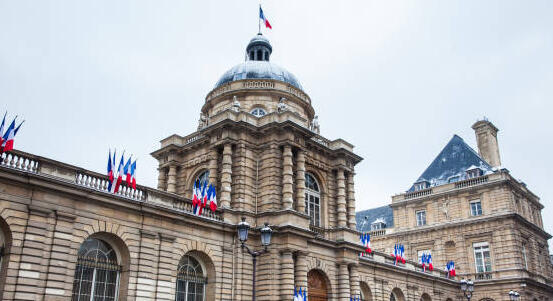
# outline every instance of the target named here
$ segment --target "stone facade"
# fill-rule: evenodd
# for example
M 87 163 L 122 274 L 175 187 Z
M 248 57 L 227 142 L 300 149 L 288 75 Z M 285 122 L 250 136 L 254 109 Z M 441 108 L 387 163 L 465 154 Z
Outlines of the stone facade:
M 241 247 L 236 234 L 237 224 L 243 216 L 252 227 L 248 245 L 255 249 L 261 249 L 258 229 L 266 222 L 275 231 L 267 253 L 257 257 L 256 294 L 258 300 L 292 300 L 294 287 L 307 289 L 311 301 L 324 300 L 349 301 L 350 297 L 362 295 L 363 300 L 388 301 L 393 296 L 396 301 L 435 300 L 462 300 L 457 279 L 447 279 L 441 271 L 423 272 L 416 260 L 395 265 L 387 249 L 394 240 L 412 239 L 413 245 L 441 246 L 450 241 L 467 249 L 467 242 L 484 236 L 492 240 L 494 253 L 503 254 L 496 264 L 505 268 L 497 272 L 502 282 L 478 282 L 487 291 L 477 296 L 505 300 L 503 292 L 514 285 L 525 285 L 543 300 L 551 299 L 550 268 L 539 264 L 532 265 L 531 273 L 520 271 L 520 259 L 511 245 L 524 239 L 531 245 L 547 247 L 548 236 L 531 217 L 540 219 L 534 211 L 542 208 L 534 197 L 505 173 L 499 173 L 477 190 L 468 186 L 450 193 L 408 198 L 395 196 L 393 204 L 398 224 L 394 232 L 374 240 L 375 250 L 370 256 L 363 256 L 355 221 L 355 166 L 363 159 L 353 152 L 353 145 L 341 139 L 331 141 L 319 135 L 319 125 L 309 96 L 300 89 L 297 82 L 264 77 L 241 79 L 222 83 L 207 95 L 197 131 L 187 136 L 173 135 L 161 141 L 161 147 L 151 154 L 159 161 L 158 189 L 139 186 L 134 190 L 125 185 L 116 193 L 109 191 L 107 176 L 20 151 L 3 154 L 0 161 L 0 244 L 3 248 L 0 275 L 0 299 L 5 300 L 69 300 L 78 293 L 84 295 L 81 300 L 110 289 L 108 278 L 98 286 L 98 271 L 112 271 L 117 277 L 113 280 L 114 300 L 190 300 L 190 286 L 182 287 L 183 283 L 198 285 L 201 300 L 252 300 L 253 265 L 251 256 Z M 216 185 L 219 207 L 214 213 L 207 208 L 200 214 L 193 214 L 192 191 L 195 180 L 206 173 L 210 183 Z M 451 213 L 447 221 L 437 212 L 434 226 L 442 225 L 440 229 L 412 229 L 411 210 L 423 206 L 438 212 L 437 204 L 445 199 L 451 200 Z M 471 221 L 461 218 L 466 199 L 476 196 L 483 198 L 487 214 Z M 85 247 L 93 243 L 103 247 L 108 260 L 91 262 Z M 180 265 L 197 269 L 197 275 L 181 271 Z M 470 258 L 459 256 L 459 265 L 468 267 Z M 94 271 L 92 280 L 84 277 L 86 268 Z M 92 293 L 82 289 L 90 281 L 94 284 Z M 264 48 L 264 40 L 258 37 L 254 42 Z M 540 249 L 528 247 L 533 257 Z M 262 109 L 264 114 L 253 114 L 255 109 Z M 515 207 L 527 212 L 521 217 Z

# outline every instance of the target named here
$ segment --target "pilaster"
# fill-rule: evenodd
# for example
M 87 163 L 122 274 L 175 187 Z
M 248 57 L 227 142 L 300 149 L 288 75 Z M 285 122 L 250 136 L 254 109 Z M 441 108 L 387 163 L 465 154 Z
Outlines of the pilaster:
M 360 296 L 360 281 L 359 277 L 358 264 L 352 264 L 349 266 L 350 278 L 350 285 L 351 289 L 350 293 L 352 297 Z
M 292 209 L 293 201 L 293 162 L 292 158 L 293 154 L 292 153 L 291 146 L 285 145 L 283 151 L 283 161 L 282 184 L 283 185 L 282 192 L 282 209 Z
M 295 271 L 294 269 L 295 275 L 295 287 L 300 287 L 304 289 L 308 288 L 307 287 L 307 275 L 308 271 L 307 264 L 307 257 L 305 252 L 298 251 L 296 254 L 295 267 Z
M 167 192 L 172 193 L 176 193 L 177 173 L 177 166 L 174 164 L 169 167 L 169 168 L 167 184 Z
M 305 213 L 305 151 L 300 149 L 297 154 L 296 185 L 296 209 L 298 212 Z
M 231 200 L 232 186 L 232 144 L 225 144 L 223 151 L 222 165 L 221 180 L 221 207 L 230 207 Z
M 294 264 L 292 250 L 285 250 L 281 251 L 281 258 L 280 281 L 280 292 L 281 300 L 286 300 L 290 299 L 293 295 L 294 285 Z
M 159 168 L 158 171 L 158 181 L 157 188 L 160 190 L 166 190 L 167 182 L 167 176 L 166 172 L 167 172 L 165 168 Z
M 337 215 L 338 227 L 347 227 L 346 206 L 345 182 L 344 169 L 340 168 L 337 171 Z
M 350 299 L 350 277 L 348 269 L 348 265 L 346 262 L 342 262 L 338 264 L 338 300 L 341 301 L 349 301 Z
M 347 178 L 347 189 L 348 193 L 347 196 L 347 208 L 348 222 L 348 226 L 349 228 L 354 230 L 356 229 L 355 208 L 355 201 L 354 180 L 354 174 L 353 172 L 349 172 Z

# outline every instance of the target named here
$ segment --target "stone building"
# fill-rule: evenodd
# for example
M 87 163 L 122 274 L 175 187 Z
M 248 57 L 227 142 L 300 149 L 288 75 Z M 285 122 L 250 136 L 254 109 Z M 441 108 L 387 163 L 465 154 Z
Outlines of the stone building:
M 541 213 L 543 206 L 536 195 L 531 192 L 523 182 L 512 177 L 508 170 L 501 166 L 497 135 L 498 130 L 490 121 L 482 120 L 473 124 L 478 144 L 478 154 L 459 137 L 455 135 L 413 185 L 404 193 L 393 196 L 391 205 L 385 207 L 358 212 L 357 217 L 360 231 L 367 231 L 372 234 L 372 247 L 379 251 L 389 252 L 394 243 L 403 242 L 409 257 L 420 261 L 422 254 L 432 254 L 434 266 L 443 269 L 448 261 L 454 261 L 458 277 L 476 279 L 475 296 L 477 300 L 488 298 L 495 300 L 505 299 L 511 289 L 522 294 L 523 300 L 550 300 L 552 295 L 551 281 L 553 277 L 547 241 L 551 236 L 544 231 Z
M 109 192 L 106 175 L 20 151 L 3 154 L 0 166 L 0 241 L 1 248 L 0 289 L 3 300 L 252 300 L 253 265 L 251 256 L 242 249 L 236 235 L 237 225 L 243 216 L 253 229 L 247 245 L 260 249 L 258 229 L 266 222 L 275 231 L 268 252 L 258 257 L 256 271 L 256 295 L 258 300 L 292 300 L 294 287 L 307 289 L 310 301 L 331 300 L 347 301 L 354 295 L 370 301 L 462 300 L 458 279 L 447 279 L 442 271 L 423 272 L 416 259 L 395 265 L 384 242 L 398 240 L 400 235 L 428 243 L 435 232 L 412 228 L 407 215 L 413 206 L 411 201 L 438 196 L 438 185 L 394 197 L 394 231 L 381 236 L 382 245 L 370 255 L 362 257 L 356 221 L 354 184 L 355 166 L 363 159 L 353 152 L 353 145 L 341 139 L 330 140 L 320 135 L 319 123 L 310 99 L 294 75 L 270 61 L 272 46 L 264 36 L 258 34 L 247 44 L 245 61 L 226 72 L 207 95 L 201 112 L 197 131 L 187 136 L 173 135 L 161 141 L 161 147 L 151 154 L 159 161 L 158 189 L 141 186 L 134 190 L 126 186 L 116 193 Z M 531 216 L 538 217 L 541 206 L 535 197 L 501 170 L 491 172 L 471 179 L 463 193 L 470 194 L 487 177 L 482 203 L 485 214 L 464 226 L 444 227 L 436 245 L 452 243 L 469 246 L 452 232 L 460 227 L 482 228 L 501 227 L 502 233 L 489 232 L 488 237 L 499 235 L 497 244 L 508 259 L 499 262 L 505 271 L 477 285 L 488 288 L 488 282 L 500 279 L 503 286 L 524 284 L 543 300 L 551 298 L 550 276 L 522 270 L 515 250 L 507 253 L 507 243 L 526 238 L 529 253 L 540 252 L 535 247 L 541 242 L 546 253 L 548 235 L 530 220 Z M 216 185 L 219 207 L 214 213 L 206 209 L 199 215 L 193 214 L 191 196 L 195 179 L 204 179 Z M 527 210 L 523 218 L 515 212 L 503 219 L 504 209 L 491 216 L 492 208 L 508 207 L 509 202 L 491 203 L 485 197 L 506 196 L 511 190 L 517 194 L 518 206 Z M 452 200 L 451 221 L 464 212 L 460 206 L 455 212 Z M 504 300 L 506 296 L 489 293 L 494 300 Z M 503 179 L 496 191 L 493 185 L 496 177 Z M 462 265 L 469 266 L 467 258 L 458 257 Z M 429 200 L 427 207 L 430 222 L 432 204 Z

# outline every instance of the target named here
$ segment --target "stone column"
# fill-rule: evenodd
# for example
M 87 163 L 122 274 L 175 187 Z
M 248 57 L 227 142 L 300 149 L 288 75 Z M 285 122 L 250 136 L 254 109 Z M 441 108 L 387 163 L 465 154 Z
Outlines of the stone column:
M 349 277 L 348 264 L 344 262 L 340 262 L 342 263 L 339 263 L 338 272 L 338 300 L 341 301 L 349 301 L 350 299 L 350 284 Z
M 305 153 L 303 150 L 299 150 L 297 154 L 297 161 L 296 184 L 296 211 L 303 213 L 305 212 Z
M 340 167 L 337 172 L 337 215 L 338 227 L 347 227 L 346 208 L 345 182 L 344 170 Z
M 285 249 L 286 250 L 281 251 L 281 258 L 280 281 L 280 292 L 281 300 L 289 300 L 293 296 L 294 284 L 294 264 L 292 252 L 293 251 Z
M 232 186 L 231 187 L 232 181 L 232 146 L 233 145 L 229 144 L 224 145 L 222 162 L 221 183 L 221 189 L 220 193 L 221 197 L 221 207 L 230 207 Z
M 285 145 L 283 152 L 283 165 L 282 188 L 282 209 L 292 209 L 293 201 L 293 168 L 292 153 L 291 146 Z
M 167 180 L 166 176 L 166 172 L 165 168 L 159 168 L 158 171 L 158 181 L 157 188 L 160 190 L 166 190 L 166 180 Z
M 299 288 L 300 286 L 304 291 L 307 287 L 307 257 L 305 252 L 299 251 L 296 253 L 295 270 L 295 286 Z
M 177 172 L 177 166 L 175 165 L 171 165 L 169 168 L 167 184 L 167 192 L 172 193 L 176 193 Z
M 217 175 L 218 153 L 216 149 L 212 149 L 211 151 L 210 149 L 210 158 L 208 167 L 209 171 L 209 182 L 215 186 L 216 188 L 217 186 Z
M 356 264 L 351 264 L 350 267 L 350 284 L 351 290 L 350 292 L 352 297 L 360 296 L 360 282 L 358 270 L 358 265 Z
M 356 229 L 355 208 L 355 201 L 354 180 L 354 174 L 355 173 L 352 172 L 348 173 L 347 182 L 348 187 L 347 204 L 348 226 L 349 228 L 354 230 Z

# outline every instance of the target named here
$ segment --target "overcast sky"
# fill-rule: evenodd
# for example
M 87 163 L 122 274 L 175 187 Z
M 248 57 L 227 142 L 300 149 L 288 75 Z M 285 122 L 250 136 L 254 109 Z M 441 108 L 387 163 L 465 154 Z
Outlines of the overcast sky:
M 356 185 L 357 210 L 390 204 L 391 195 L 407 190 L 455 133 L 472 146 L 477 146 L 471 124 L 486 115 L 499 129 L 499 145 L 503 164 L 515 178 L 520 178 L 542 199 L 546 231 L 553 233 L 553 191 L 551 187 L 553 179 L 553 105 L 553 1 L 312 1 L 274 0 L 261 2 L 274 30 L 266 32 L 273 45 L 272 60 L 295 74 L 311 98 L 321 124 L 321 134 L 330 139 L 343 138 L 355 145 L 355 152 L 365 159 L 357 166 Z M 124 149 L 138 158 L 138 183 L 156 187 L 156 161 L 148 154 L 159 147 L 159 140 L 172 134 L 186 135 L 195 131 L 200 109 L 206 95 L 224 71 L 244 60 L 244 51 L 249 39 L 257 33 L 258 1 L 249 0 L 221 1 L 50 1 L 0 0 L 0 111 L 8 110 L 10 116 L 17 114 L 27 121 L 16 139 L 16 148 L 104 173 L 108 148 Z

